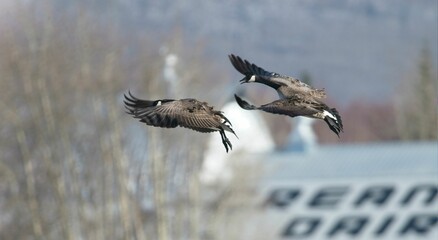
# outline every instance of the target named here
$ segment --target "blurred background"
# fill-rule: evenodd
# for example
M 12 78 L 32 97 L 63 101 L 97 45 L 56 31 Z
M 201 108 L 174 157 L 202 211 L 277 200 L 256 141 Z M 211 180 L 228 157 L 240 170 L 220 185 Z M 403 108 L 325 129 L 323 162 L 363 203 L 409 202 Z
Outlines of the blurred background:
M 438 67 L 438 4 L 436 0 L 331 0 L 327 1 L 307 0 L 240 0 L 205 1 L 95 0 L 1 0 L 0 6 L 0 239 L 280 239 L 435 239 L 438 235 Z M 338 139 L 323 122 L 241 110 L 234 102 L 232 95 L 238 93 L 257 105 L 277 99 L 276 91 L 258 84 L 239 85 L 242 76 L 232 67 L 227 56 L 232 52 L 268 70 L 297 77 L 328 92 L 327 104 L 338 109 L 344 122 L 344 131 Z M 203 134 L 179 128 L 172 130 L 147 127 L 124 113 L 123 94 L 129 90 L 137 97 L 148 99 L 194 97 L 223 110 L 232 123 L 239 139 L 229 135 L 235 149 L 226 155 L 219 134 Z

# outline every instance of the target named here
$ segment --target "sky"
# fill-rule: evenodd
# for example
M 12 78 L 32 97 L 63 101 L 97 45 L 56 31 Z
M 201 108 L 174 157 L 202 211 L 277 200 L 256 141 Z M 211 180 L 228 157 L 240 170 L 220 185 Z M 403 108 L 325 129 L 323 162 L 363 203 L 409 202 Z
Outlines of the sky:
M 96 0 L 91 3 L 87 1 L 78 1 L 101 17 L 104 24 L 111 21 L 117 12 L 126 34 L 142 34 L 156 41 L 170 37 L 178 28 L 194 49 L 199 42 L 203 42 L 206 54 L 219 66 L 227 72 L 229 79 L 222 80 L 230 83 L 230 89 L 237 88 L 239 75 L 232 67 L 226 55 L 234 53 L 268 70 L 291 76 L 298 77 L 304 72 L 308 72 L 312 78 L 313 85 L 318 88 L 325 88 L 334 101 L 344 105 L 357 101 L 391 101 L 402 83 L 414 75 L 420 52 L 423 47 L 428 46 L 436 66 L 438 59 L 438 3 L 434 0 L 386 0 L 331 0 L 327 1 L 307 0 L 298 0 L 236 1 L 232 0 L 199 2 L 194 0 L 178 1 L 122 1 L 112 1 L 112 5 L 105 1 Z M 0 5 L 0 19 L 11 19 L 8 14 L 15 5 L 14 0 L 1 0 Z M 55 1 L 61 10 L 77 2 Z

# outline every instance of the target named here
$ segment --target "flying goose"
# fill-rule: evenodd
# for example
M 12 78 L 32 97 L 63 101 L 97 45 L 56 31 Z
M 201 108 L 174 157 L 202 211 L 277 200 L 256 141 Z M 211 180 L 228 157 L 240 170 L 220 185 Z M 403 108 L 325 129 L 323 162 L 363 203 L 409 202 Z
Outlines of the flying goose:
M 337 134 L 338 138 L 340 132 L 343 131 L 343 126 L 341 118 L 338 112 L 335 108 L 330 108 L 325 104 L 315 98 L 307 97 L 301 94 L 295 94 L 289 98 L 277 100 L 267 104 L 262 105 L 258 107 L 250 104 L 239 97 L 240 96 L 235 95 L 235 98 L 240 107 L 247 110 L 261 110 L 269 113 L 286 115 L 292 117 L 301 116 L 313 118 L 320 119 L 324 120 L 332 131 Z
M 166 128 L 174 128 L 178 126 L 188 128 L 200 132 L 206 133 L 219 131 L 223 143 L 227 152 L 232 148 L 232 144 L 226 136 L 225 131 L 231 132 L 237 137 L 232 128 L 231 122 L 224 116 L 222 112 L 215 110 L 205 102 L 201 102 L 195 99 L 190 98 L 177 100 L 172 99 L 150 100 L 144 100 L 136 98 L 129 91 L 129 96 L 124 95 L 125 99 L 125 106 L 128 111 L 127 113 L 140 120 L 139 121 L 151 126 Z
M 239 81 L 242 83 L 248 83 L 255 82 L 264 84 L 269 86 L 275 89 L 279 95 L 281 99 L 292 97 L 293 95 L 298 93 L 308 95 L 313 97 L 322 99 L 326 97 L 325 89 L 315 89 L 308 85 L 293 77 L 288 76 L 284 76 L 274 72 L 269 72 L 258 66 L 246 60 L 244 60 L 238 56 L 231 54 L 229 56 L 230 60 L 235 69 L 245 76 L 244 78 Z

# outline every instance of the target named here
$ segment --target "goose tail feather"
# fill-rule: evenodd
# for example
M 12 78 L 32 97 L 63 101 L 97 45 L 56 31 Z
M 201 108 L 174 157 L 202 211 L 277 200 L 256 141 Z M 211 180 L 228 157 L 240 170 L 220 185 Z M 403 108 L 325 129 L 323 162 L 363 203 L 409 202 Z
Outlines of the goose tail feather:
M 335 108 L 331 108 L 333 109 L 330 109 L 330 114 L 325 116 L 324 119 L 324 120 L 328 125 L 331 130 L 335 133 L 336 133 L 339 138 L 340 131 L 341 132 L 343 132 L 343 126 L 341 118 L 338 112 Z M 334 119 L 333 117 L 334 115 Z

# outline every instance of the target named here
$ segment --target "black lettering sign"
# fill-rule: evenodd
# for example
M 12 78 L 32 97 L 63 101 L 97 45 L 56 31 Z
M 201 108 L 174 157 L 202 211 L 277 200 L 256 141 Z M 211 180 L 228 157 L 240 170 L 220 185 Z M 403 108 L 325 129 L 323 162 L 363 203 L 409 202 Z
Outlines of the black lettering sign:
M 340 219 L 328 233 L 328 236 L 332 237 L 338 234 L 344 233 L 350 236 L 354 236 L 358 235 L 368 222 L 368 217 L 364 216 L 347 216 L 349 217 L 344 217 Z
M 320 218 L 312 217 L 300 217 L 293 219 L 290 223 L 285 229 L 282 234 L 283 237 L 297 238 L 301 238 L 311 236 L 315 231 L 321 223 L 321 219 Z
M 373 204 L 377 206 L 381 206 L 385 203 L 387 202 L 387 201 L 394 191 L 394 187 L 392 186 L 373 186 L 368 188 L 359 196 L 359 197 L 355 203 L 355 206 L 360 206 L 367 202 L 373 203 Z
M 315 208 L 326 209 L 334 209 L 340 202 L 344 196 L 348 191 L 348 187 L 344 186 L 345 187 L 328 187 L 320 189 L 308 203 L 309 207 Z
M 377 226 L 379 226 L 375 232 L 375 236 L 382 236 L 389 228 L 395 220 L 395 216 L 394 215 L 390 215 L 390 216 L 385 217 L 383 221 Z
M 414 197 L 418 195 L 423 192 L 425 195 L 426 193 L 424 200 L 424 205 L 428 205 L 432 203 L 434 199 L 438 198 L 438 187 L 437 185 L 429 184 L 425 184 L 423 185 L 419 185 L 412 188 L 401 201 L 401 204 L 405 206 L 406 205 L 410 204 Z
M 277 207 L 282 208 L 286 207 L 300 195 L 300 190 L 298 189 L 280 188 L 282 189 L 276 189 L 272 191 L 267 200 L 268 204 L 271 204 Z
M 415 235 L 425 235 L 437 224 L 438 220 L 438 214 L 416 214 L 418 215 L 413 215 L 407 222 L 404 227 L 402 227 L 399 233 L 401 235 L 411 234 L 411 233 Z

